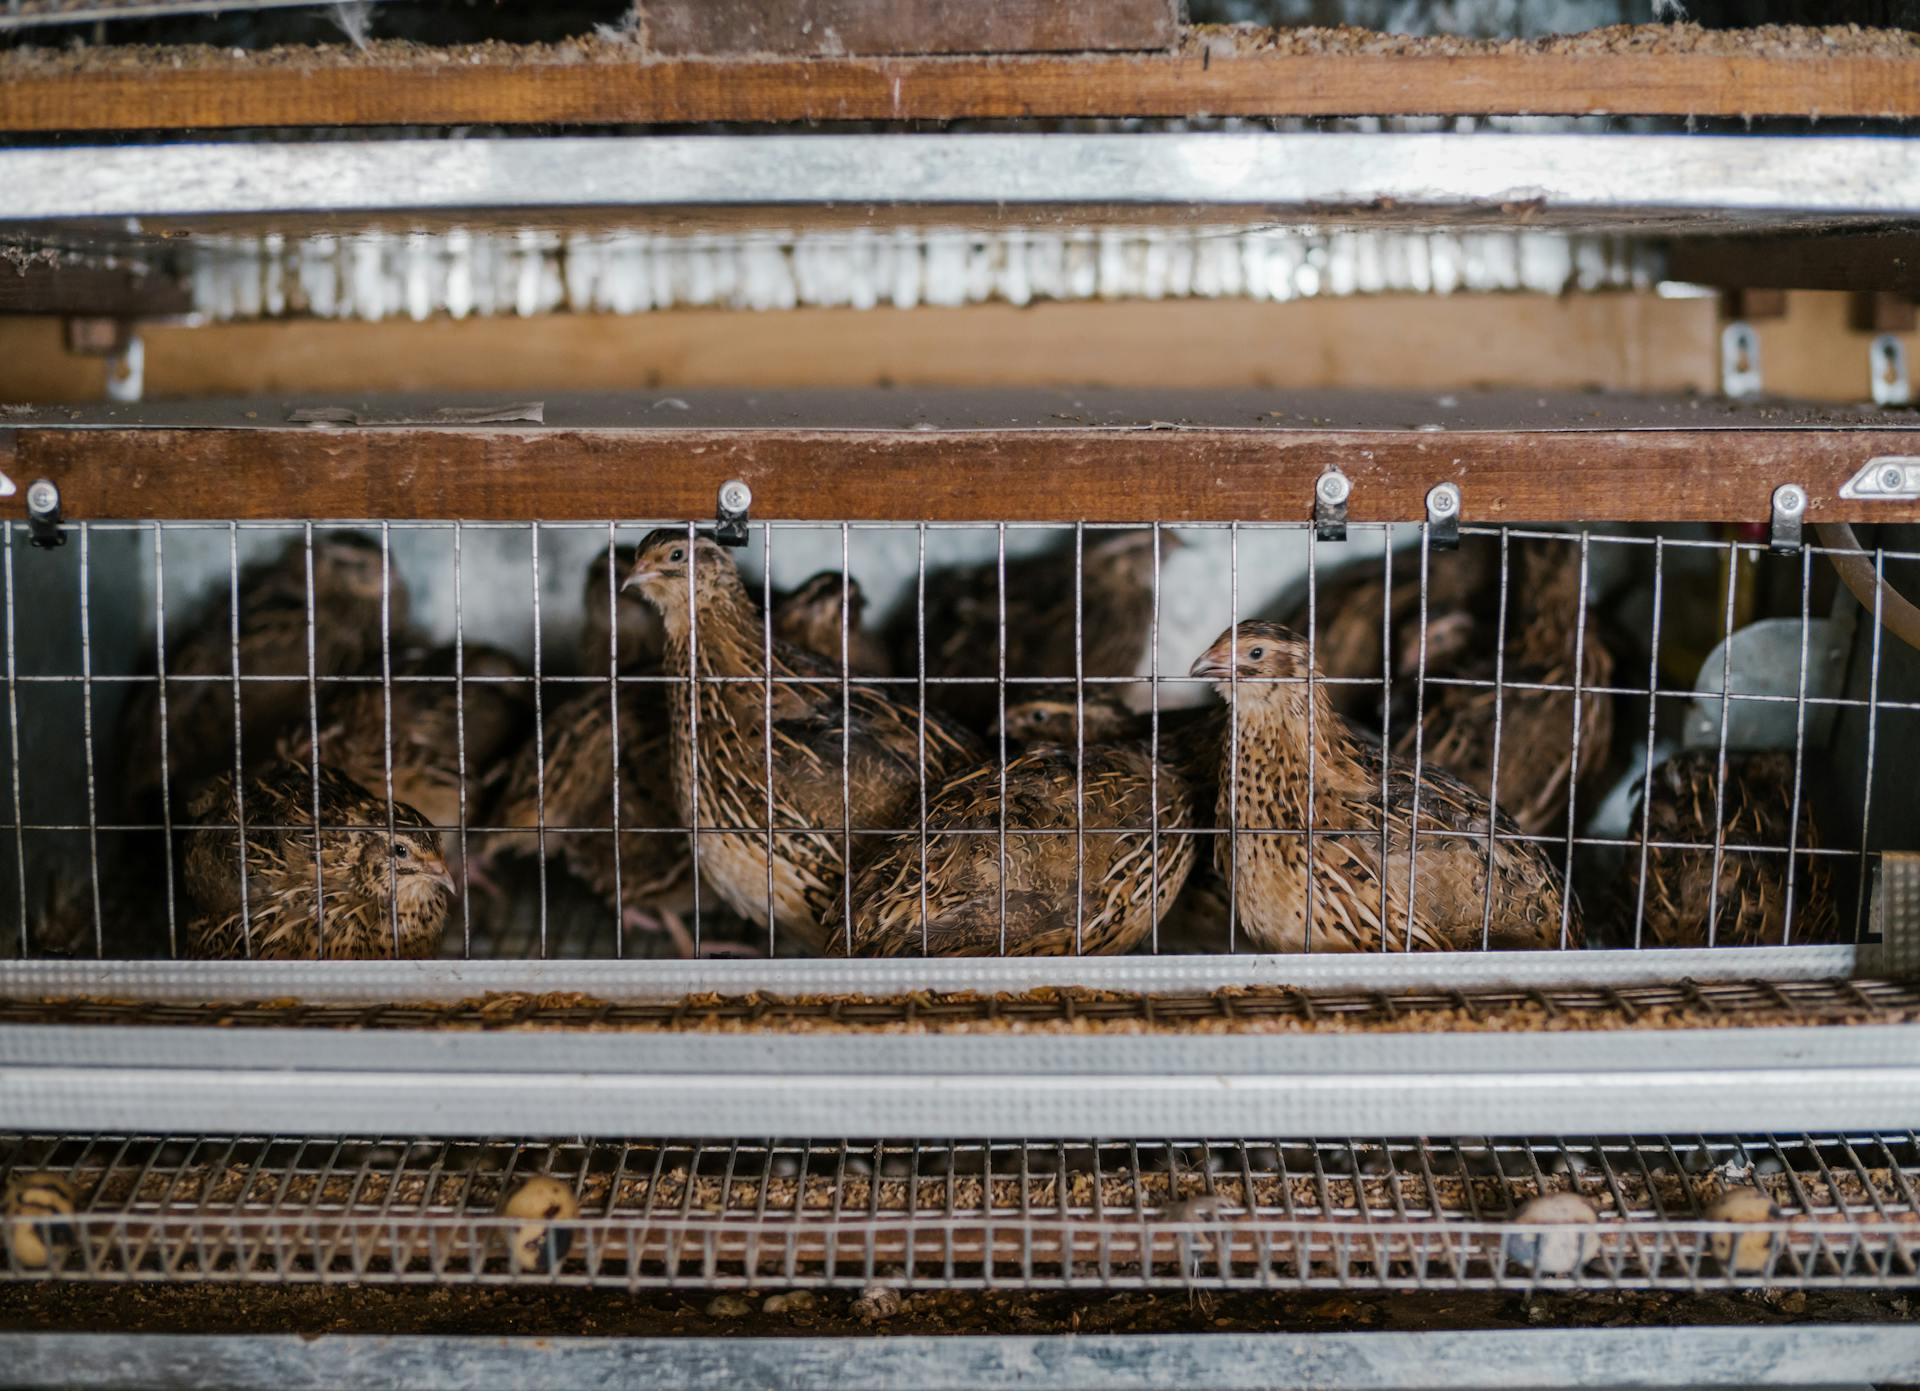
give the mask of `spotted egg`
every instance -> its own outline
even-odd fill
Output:
[[[558,1179],[543,1175],[527,1179],[512,1190],[503,1201],[501,1215],[518,1220],[507,1232],[512,1262],[521,1271],[550,1271],[558,1266],[571,1248],[574,1233],[566,1224],[579,1215],[579,1203],[571,1187]]]

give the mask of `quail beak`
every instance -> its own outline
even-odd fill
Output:
[[[458,894],[457,884],[443,860],[437,864],[430,872],[429,878],[446,889],[449,894]]]
[[[1217,649],[1210,649],[1194,661],[1188,674],[1193,677],[1202,677],[1217,680],[1230,679],[1232,674],[1232,664],[1221,655]]]
[[[636,567],[626,578],[621,585],[622,592],[638,589],[648,581],[662,576],[664,572],[658,570]]]

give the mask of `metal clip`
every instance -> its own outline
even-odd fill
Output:
[[[1461,494],[1457,484],[1445,482],[1432,487],[1426,495],[1426,508],[1429,546],[1435,549],[1452,550],[1458,548],[1460,539]]]
[[[715,540],[723,545],[734,547],[746,545],[748,538],[748,524],[752,495],[750,488],[743,480],[736,478],[725,481],[718,490],[716,519]]]
[[[1762,390],[1760,349],[1757,334],[1748,322],[1736,321],[1724,326],[1721,337],[1722,392],[1728,398],[1745,398],[1758,396]]]
[[[1805,489],[1797,484],[1790,483],[1777,486],[1772,495],[1772,508],[1770,546],[1776,554],[1797,554],[1803,545],[1803,523],[1808,501]]]
[[[47,549],[63,546],[66,540],[62,527],[61,502],[58,487],[50,480],[42,478],[29,484],[26,495],[30,545]]]
[[[1330,467],[1319,476],[1315,486],[1314,520],[1317,539],[1322,541],[1343,542],[1348,539],[1347,506],[1351,491],[1351,482],[1338,467]]]
[[[1871,396],[1875,404],[1885,406],[1908,405],[1912,399],[1908,361],[1904,343],[1898,336],[1889,333],[1876,336],[1870,344],[1869,361]]]
[[[1874,456],[1840,488],[1839,495],[1842,499],[1896,501],[1920,499],[1920,456]]]

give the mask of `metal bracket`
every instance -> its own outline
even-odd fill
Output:
[[[1871,395],[1874,404],[1885,406],[1908,405],[1912,399],[1908,360],[1904,342],[1896,334],[1886,333],[1873,338],[1869,351],[1869,368]]]
[[[1744,321],[1735,321],[1724,325],[1721,336],[1721,374],[1723,394],[1730,398],[1746,398],[1761,395],[1762,385],[1759,339],[1751,324]]]
[[[1874,456],[1839,489],[1839,498],[1850,500],[1887,501],[1920,500],[1920,456],[1894,456]]]
[[[1451,482],[1444,482],[1433,487],[1426,495],[1426,512],[1430,548],[1447,550],[1458,549],[1460,538],[1461,493],[1457,485]]]
[[[1777,554],[1798,554],[1803,544],[1803,525],[1808,500],[1806,490],[1796,483],[1786,483],[1776,488],[1772,495],[1770,547]]]
[[[1351,490],[1351,482],[1338,467],[1330,467],[1319,476],[1315,486],[1314,520],[1317,539],[1324,541],[1344,542],[1348,536],[1347,505]]]
[[[746,545],[748,538],[747,530],[752,497],[751,488],[742,480],[736,478],[725,481],[718,490],[717,502],[715,538],[720,544],[733,547]]]
[[[26,496],[30,544],[38,548],[49,549],[64,545],[66,538],[62,529],[61,501],[58,487],[50,480],[42,478],[36,480],[29,485]]]

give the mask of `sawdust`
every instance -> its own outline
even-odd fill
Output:
[[[1909,31],[1854,26],[1767,26],[1738,30],[1707,30],[1691,25],[1624,25],[1532,40],[1477,40],[1446,36],[1404,36],[1350,27],[1267,29],[1245,26],[1191,26],[1183,36],[1176,56],[1214,61],[1231,58],[1364,56],[1421,59],[1579,57],[1710,57],[1822,62],[1843,59],[1920,59],[1920,37]],[[0,53],[0,82],[25,77],[98,76],[172,70],[214,73],[396,69],[428,72],[463,67],[503,69],[532,67],[637,66],[660,63],[756,61],[749,54],[714,60],[679,60],[647,55],[630,42],[594,34],[551,44],[480,43],[443,46],[377,38],[358,48],[349,43],[250,50],[199,45],[18,46]],[[759,61],[823,63],[967,63],[971,58],[765,59]],[[994,63],[1052,66],[1064,61],[1062,55],[992,57]],[[1091,61],[1114,62],[1115,55],[1098,55]],[[1134,55],[1149,62],[1158,55]]]
[[[1239,1036],[1314,1034],[1654,1031],[1905,1023],[1920,1019],[1920,987],[1894,982],[1854,981],[1653,986],[1455,991],[1307,991],[1284,987],[1236,987],[1207,992],[1150,995],[1054,987],[1024,992],[921,992],[893,995],[694,994],[670,1003],[622,1003],[582,993],[492,993],[456,1002],[398,1002],[391,1005],[308,1005],[293,999],[196,1005],[158,1005],[85,997],[0,1002],[0,1022],[389,1030],[758,1034],[803,1032],[908,1035],[1028,1034],[1073,1036],[1184,1034]]]

